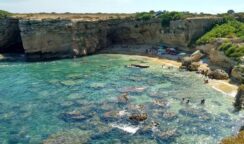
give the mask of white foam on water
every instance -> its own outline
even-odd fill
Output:
[[[141,128],[139,126],[137,127],[125,124],[119,124],[113,123],[109,125],[112,126],[112,127],[120,129],[128,133],[134,134]]]

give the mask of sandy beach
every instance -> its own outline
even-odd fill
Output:
[[[233,84],[230,83],[229,80],[219,80],[209,79],[209,81],[208,85],[215,89],[216,90],[221,92],[229,96],[234,97],[235,97],[237,93],[238,87],[237,85]],[[151,60],[155,62],[163,65],[170,66],[178,68],[181,66],[181,62],[175,61],[176,60],[171,60],[163,58],[152,58],[150,57]],[[203,80],[204,82],[204,79]]]
[[[166,55],[162,56],[148,55],[145,53],[146,49],[152,48],[152,45],[115,45],[115,46],[108,48],[100,52],[103,53],[124,54],[135,55],[140,55],[148,57],[148,59],[150,59],[154,62],[163,65],[178,68],[181,66],[181,62],[177,61],[177,57],[176,56]],[[237,93],[238,87],[238,85],[230,83],[229,80],[219,80],[209,79],[209,81],[208,85],[210,86],[214,89],[228,96],[235,97]],[[208,65],[206,64],[202,64],[201,67],[208,67]],[[203,77],[203,81],[204,83],[204,79]]]

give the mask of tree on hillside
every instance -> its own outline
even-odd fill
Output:
[[[236,12],[233,10],[228,10],[227,13],[230,14],[234,14]]]

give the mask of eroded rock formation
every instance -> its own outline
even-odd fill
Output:
[[[21,35],[26,54],[27,54],[27,58],[32,59],[42,59],[59,58],[85,55],[93,53],[97,50],[106,47],[108,43],[106,37],[107,31],[106,24],[97,22],[90,23],[77,21],[65,20],[21,20],[19,25],[21,30]]]
[[[91,54],[101,49],[109,46],[113,44],[164,44],[168,46],[177,47],[186,50],[189,44],[209,30],[214,25],[222,20],[218,18],[194,18],[190,19],[173,21],[172,20],[169,27],[162,27],[159,19],[154,19],[146,21],[128,19],[114,20],[113,19],[100,21],[88,21],[72,19],[22,19],[11,22],[11,24],[4,28],[13,33],[12,35],[5,35],[1,35],[0,41],[3,41],[0,46],[2,50],[7,45],[14,43],[12,40],[19,41],[21,37],[16,37],[21,34],[24,50],[28,59],[33,60],[37,60],[57,58],[80,56]],[[20,29],[20,33],[19,35],[18,29]]]

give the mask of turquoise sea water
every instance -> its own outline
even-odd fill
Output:
[[[17,143],[28,144],[38,144],[44,141],[47,143],[58,142],[62,143],[62,141],[73,143],[77,142],[88,143],[179,143],[186,144],[205,143],[214,144],[219,142],[223,137],[231,135],[237,131],[238,122],[243,114],[239,113],[234,113],[232,105],[233,99],[219,92],[204,84],[202,78],[193,73],[180,71],[174,68],[170,69],[166,68],[162,68],[161,64],[154,63],[145,57],[137,56],[100,54],[73,60],[62,60],[49,62],[27,63],[22,62],[0,63],[0,144],[13,144]],[[144,122],[137,122],[129,120],[129,116],[136,113],[147,113],[148,117]],[[141,63],[151,66],[147,69],[131,68],[124,65],[135,64]],[[128,103],[117,102],[121,99],[117,98],[128,91]],[[199,104],[202,98],[206,99],[206,105]],[[189,104],[182,102],[182,98],[189,99]],[[159,126],[152,126],[156,121]]]

